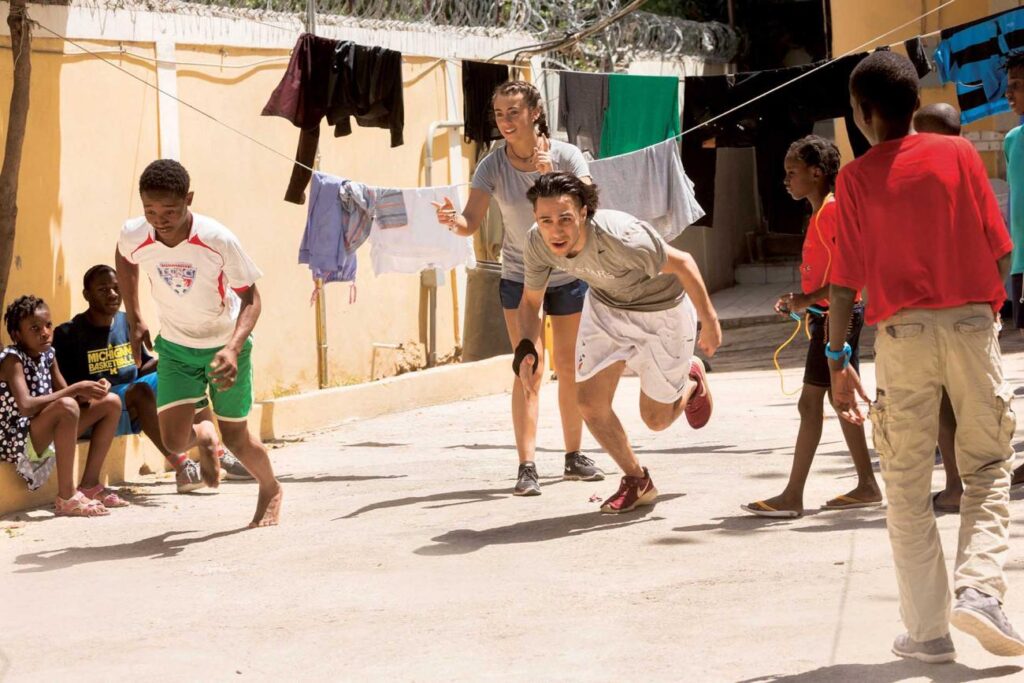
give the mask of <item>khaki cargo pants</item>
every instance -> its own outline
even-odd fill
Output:
[[[1010,405],[1012,393],[1003,376],[997,328],[990,305],[974,304],[948,309],[933,310],[905,309],[879,324],[875,343],[878,396],[870,411],[875,447],[879,458],[888,501],[887,522],[899,587],[901,615],[911,637],[919,643],[948,634],[951,594],[931,499],[931,488],[941,392],[945,386],[957,418],[956,457],[964,487],[954,581],[956,589],[971,587],[1002,600],[1006,587],[1003,567],[1008,554],[1009,492],[1013,455],[1011,440],[1017,422]]]

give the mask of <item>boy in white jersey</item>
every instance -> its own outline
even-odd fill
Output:
[[[642,467],[611,404],[625,365],[633,368],[641,378],[640,413],[646,425],[657,432],[669,428],[684,411],[692,428],[702,428],[711,416],[712,402],[702,361],[691,357],[695,340],[707,357],[713,355],[721,343],[721,328],[697,266],[690,255],[669,246],[651,226],[622,211],[597,210],[597,188],[568,173],[558,172],[542,175],[528,192],[537,222],[528,235],[524,251],[525,287],[519,314],[520,340],[513,365],[527,392],[537,392],[543,375],[534,370],[541,366],[540,309],[550,274],[557,268],[589,284],[576,345],[576,377],[579,407],[590,431],[625,473],[617,492],[602,504],[601,512],[620,513],[653,503],[658,493],[646,467]],[[704,326],[697,342],[697,318]]]
[[[138,295],[138,282],[140,266],[150,279],[154,298],[158,305],[161,328],[154,347],[159,354],[157,402],[160,429],[165,446],[173,452],[184,452],[197,441],[193,423],[196,402],[209,395],[224,442],[260,484],[257,508],[250,527],[277,525],[283,495],[263,445],[248,432],[247,419],[253,400],[251,353],[251,334],[261,312],[261,300],[254,282],[263,274],[246,255],[234,234],[215,220],[190,212],[193,196],[187,171],[175,160],[159,160],[150,164],[141,176],[139,185],[145,216],[127,221],[120,234],[116,255],[117,274],[131,330],[132,351],[139,362],[143,343],[151,347],[148,327],[142,319]]]

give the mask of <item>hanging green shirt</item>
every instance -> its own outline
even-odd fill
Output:
[[[677,77],[610,74],[609,79],[608,107],[605,115],[601,140],[600,158],[604,158],[629,153],[663,141],[680,133],[679,82]]]

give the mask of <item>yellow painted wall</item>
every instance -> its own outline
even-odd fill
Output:
[[[16,261],[4,305],[19,294],[34,293],[48,300],[58,323],[83,308],[80,279],[89,265],[112,262],[118,231],[125,218],[142,214],[136,190],[138,176],[149,162],[160,157],[156,91],[92,57],[69,56],[34,52],[31,106],[20,181]],[[258,283],[264,301],[255,350],[257,397],[263,398],[317,388],[314,310],[309,304],[313,285],[308,268],[296,263],[307,208],[282,201],[292,164],[187,108],[179,106],[181,160],[192,176],[196,211],[215,217],[234,231],[266,276]],[[372,342],[425,341],[425,299],[416,275],[373,276],[368,244],[361,249],[356,302],[349,304],[349,284],[327,285],[329,359],[332,384],[351,383],[369,377]],[[333,129],[323,125],[320,166],[324,171],[368,183],[396,187],[414,187],[423,184],[424,139],[430,121],[446,118],[444,71],[435,59],[405,58],[405,145],[391,149],[388,130],[356,128],[353,136],[334,138]],[[295,149],[299,131],[282,118],[259,116],[264,104],[284,73],[285,61],[244,69],[178,67],[178,96],[289,156]],[[445,354],[454,347],[450,280],[438,293],[438,354]],[[152,84],[157,76],[152,62],[108,55],[117,65]],[[220,62],[220,49],[177,46],[178,62]],[[223,61],[240,65],[288,53],[283,51],[230,49]],[[0,134],[5,134],[12,75],[10,67],[0,69]],[[433,184],[448,182],[447,138],[439,137],[435,152]],[[144,312],[152,329],[159,321],[143,285]],[[155,55],[153,44],[125,45],[132,52]],[[61,50],[60,42],[35,39],[36,49]],[[115,45],[86,42],[89,49],[110,50]]]
[[[947,0],[869,0],[831,0],[833,41],[833,54],[837,56],[854,49],[882,34],[944,4]],[[960,0],[889,35],[864,49],[901,42],[920,35],[955,26],[1024,4],[1016,0]],[[1016,116],[1000,115],[975,122],[964,127],[964,133],[979,131],[997,131],[1004,132],[1017,125]],[[923,105],[941,102],[957,105],[954,84],[948,84],[940,88],[926,88],[922,90],[921,99]],[[841,119],[837,124],[837,139],[845,162],[853,158]],[[991,175],[1003,175],[999,152],[982,152]],[[894,48],[897,52],[904,53],[901,45]]]

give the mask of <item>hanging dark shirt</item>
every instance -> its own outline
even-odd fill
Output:
[[[812,131],[815,121],[845,117],[855,152],[859,146],[866,151],[867,146],[853,122],[849,99],[849,77],[855,67],[868,53],[859,53],[831,61],[822,68],[750,104],[745,103],[820,66],[821,62],[793,67],[720,76],[686,77],[684,92],[683,130],[688,131],[720,114],[740,105],[745,105],[730,114],[683,136],[682,152],[684,166],[694,183],[698,202],[708,213],[698,224],[711,226],[713,217],[716,147],[756,147],[760,192],[769,224],[791,220],[790,213],[803,209],[783,195],[782,176],[783,161],[789,144]],[[706,148],[704,142],[714,138],[714,147]]]
[[[295,164],[285,195],[285,201],[301,204],[305,202],[305,190],[312,174],[308,167],[312,167],[318,146],[321,122],[325,117],[335,128],[335,137],[352,133],[351,116],[360,126],[386,128],[391,131],[391,147],[403,144],[404,112],[401,66],[401,53],[383,48],[359,46],[349,41],[337,41],[305,33],[299,37],[282,80],[272,93],[262,113],[266,116],[281,116],[300,128]]]
[[[501,137],[493,119],[492,97],[496,88],[509,80],[509,68],[504,65],[484,62],[462,61],[462,78],[465,138],[467,142],[487,143]]]

